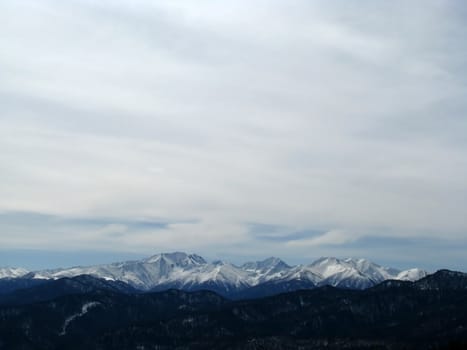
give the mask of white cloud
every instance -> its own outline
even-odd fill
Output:
[[[463,64],[466,58],[464,6],[428,1],[421,4],[349,2],[338,6],[324,2],[286,4],[279,2],[194,2],[110,1],[97,3],[90,1],[59,2],[46,1],[4,2],[0,5],[0,106],[0,210],[31,212],[67,216],[125,218],[154,218],[177,223],[151,233],[131,229],[111,237],[116,245],[146,252],[152,246],[164,248],[193,247],[207,252],[269,249],[281,252],[281,243],[260,242],[247,232],[248,221],[281,226],[290,231],[317,229],[329,233],[307,240],[309,246],[345,245],[360,237],[383,234],[400,237],[444,237],[455,240],[465,235],[467,154],[465,112],[466,81]],[[71,230],[74,239],[63,241],[55,232],[48,233],[59,245],[110,246],[101,235]],[[0,234],[0,244],[42,246],[33,227],[24,229],[21,239]],[[284,254],[294,255],[296,243],[290,242]]]
[[[346,243],[354,242],[362,236],[360,235],[342,230],[331,230],[320,235],[309,238],[303,239],[291,240],[286,243],[287,246],[294,247],[309,247],[327,245],[342,245]]]

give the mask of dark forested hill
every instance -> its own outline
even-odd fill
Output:
[[[120,287],[116,288],[90,279],[80,278],[80,287],[39,302],[7,302],[0,306],[0,349],[297,349],[422,349],[463,348],[467,339],[467,274],[443,270],[416,282],[387,281],[367,290],[348,290],[329,287],[298,291],[254,300],[229,301],[212,292],[204,291],[190,293],[174,290],[155,293],[136,294]],[[42,287],[41,292],[52,297],[44,291],[46,283],[13,293],[27,298],[32,288]],[[91,282],[92,288],[82,287]]]

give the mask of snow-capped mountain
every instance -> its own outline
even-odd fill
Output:
[[[64,269],[60,269],[37,271],[30,274],[33,278],[46,279],[55,279],[63,277],[72,277],[80,275],[89,275],[109,280],[116,280],[125,282],[139,289],[148,290],[158,285],[167,283],[169,281],[181,281],[186,275],[190,275],[195,272],[196,267],[205,266],[209,264],[201,257],[194,254],[190,255],[179,252],[164,254],[158,254],[142,260],[121,262],[116,263],[83,267],[75,267]]]
[[[250,262],[243,264],[240,268],[247,272],[251,275],[251,284],[254,285],[266,282],[267,281],[286,278],[287,274],[289,274],[291,270],[291,266],[287,265],[285,262],[278,258],[274,257],[271,257],[262,261]]]
[[[415,281],[425,277],[428,275],[427,271],[418,268],[414,268],[408,270],[402,271],[398,274],[396,278],[397,280],[410,281]]]
[[[388,279],[409,280],[416,280],[427,275],[425,271],[418,269],[413,269],[402,271],[396,269],[383,267],[364,259],[340,259],[331,257],[321,258],[307,265],[290,266],[280,259],[273,257],[261,261],[249,262],[239,266],[223,261],[217,261],[209,263],[199,255],[180,252],[159,254],[140,260],[100,265],[28,272],[20,269],[0,269],[0,276],[7,277],[25,277],[37,279],[56,279],[64,277],[72,277],[80,275],[89,275],[112,281],[121,281],[141,290],[161,290],[171,288],[190,290],[209,289],[225,295],[233,295],[242,291],[263,286],[279,291],[328,285],[339,287],[357,289],[365,289]]]
[[[26,271],[28,270],[22,268],[0,267],[0,279],[5,278],[16,278],[21,277],[27,274],[30,271]]]
[[[317,260],[310,265],[311,270],[321,275],[324,278],[317,284],[322,285],[331,285],[337,287],[360,289],[368,288],[385,280],[392,279],[397,279],[398,274],[402,272],[392,268],[386,268],[365,259],[340,259],[331,257],[324,257]]]

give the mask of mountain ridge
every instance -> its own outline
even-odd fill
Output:
[[[252,288],[256,288],[256,292],[268,286],[277,291],[288,291],[303,288],[313,288],[326,285],[343,288],[356,289],[365,289],[387,280],[417,280],[427,275],[426,271],[415,268],[402,271],[398,269],[383,267],[366,259],[341,259],[333,257],[322,257],[310,263],[292,266],[277,257],[271,257],[263,260],[247,262],[238,266],[227,261],[208,262],[202,257],[196,254],[189,254],[181,252],[155,254],[145,259],[96,265],[33,271],[27,271],[23,269],[13,269],[0,271],[12,271],[11,276],[3,278],[56,279],[81,275],[88,275],[110,281],[119,281],[127,283],[132,287],[144,291],[157,291],[174,288],[189,291],[207,289],[231,297]]]

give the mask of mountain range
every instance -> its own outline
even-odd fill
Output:
[[[246,263],[239,266],[223,261],[208,262],[199,255],[180,252],[158,254],[145,259],[92,266],[33,271],[15,268],[0,268],[0,293],[3,286],[12,290],[12,284],[27,285],[40,280],[51,280],[82,275],[88,275],[109,281],[123,282],[140,291],[160,291],[170,289],[178,289],[186,291],[210,290],[231,298],[261,297],[301,289],[310,289],[327,285],[335,287],[353,289],[366,289],[387,280],[398,280],[415,281],[427,275],[426,271],[416,268],[402,271],[394,268],[386,268],[365,259],[340,259],[332,257],[323,257],[309,264],[290,266],[281,259],[273,257],[260,261]]]

